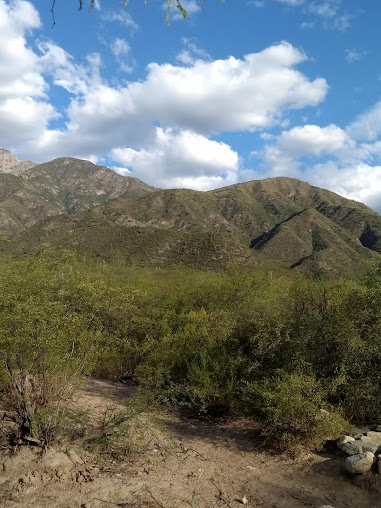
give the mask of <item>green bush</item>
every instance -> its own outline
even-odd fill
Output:
[[[337,438],[346,425],[345,421],[339,413],[335,412],[327,402],[327,394],[320,383],[312,376],[294,373],[281,376],[271,382],[265,382],[261,388],[258,384],[248,384],[244,389],[244,397],[247,409],[253,413],[262,417],[264,432],[267,436],[280,450],[294,452],[301,447],[307,447],[311,449],[319,449],[327,440]]]

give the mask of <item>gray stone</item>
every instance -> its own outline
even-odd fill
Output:
[[[346,435],[342,435],[337,442],[337,446],[339,449],[343,449],[344,444],[354,441],[354,438],[350,436]]]
[[[381,451],[381,446],[376,443],[369,442],[362,440],[363,442],[362,448],[363,446],[363,452],[370,452],[376,454],[374,455],[378,455]]]
[[[380,453],[381,449],[381,446],[375,443],[370,442],[363,439],[359,439],[361,440],[356,440],[347,442],[342,445],[342,450],[350,456],[366,452],[370,452],[376,454]]]
[[[343,444],[341,449],[349,456],[356,455],[364,452],[363,447],[361,442],[360,441],[352,440],[354,441],[350,441]]]
[[[377,432],[381,432],[381,425],[378,425],[374,430]]]
[[[375,460],[375,455],[370,452],[362,453],[348,457],[345,462],[345,468],[348,473],[355,474],[363,474],[369,472],[371,469]]]

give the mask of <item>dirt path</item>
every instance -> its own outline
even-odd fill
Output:
[[[99,508],[114,507],[195,508],[239,507],[245,497],[249,507],[275,508],[298,508],[331,505],[337,508],[374,508],[381,499],[381,494],[356,487],[342,471],[343,457],[336,452],[321,454],[309,454],[296,461],[285,457],[273,456],[258,448],[258,436],[248,420],[216,425],[180,419],[162,415],[158,421],[149,415],[144,415],[139,432],[152,434],[145,445],[143,454],[114,460],[112,456],[97,457],[70,443],[58,451],[51,449],[42,455],[36,448],[22,448],[11,458],[4,452],[1,461],[0,492],[1,506],[7,508]],[[123,408],[120,402],[132,395],[133,389],[124,385],[89,379],[87,384],[74,400],[74,408],[89,408],[94,420],[98,420],[107,408]],[[149,431],[153,424],[158,433]]]

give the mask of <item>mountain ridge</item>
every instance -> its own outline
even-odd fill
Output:
[[[135,179],[128,180],[106,168],[72,158],[61,158],[26,170],[23,180],[25,186],[32,185],[46,201],[60,207],[60,213],[48,215],[25,231],[18,231],[3,250],[17,255],[34,254],[49,249],[71,248],[85,255],[111,260],[116,256],[140,265],[163,266],[179,263],[202,268],[220,269],[234,261],[251,266],[267,266],[271,269],[295,269],[325,277],[350,276],[361,272],[363,265],[379,257],[381,250],[381,217],[365,205],[342,197],[332,192],[312,186],[300,180],[284,177],[252,181],[205,192],[182,189],[154,189]],[[62,193],[70,198],[70,206],[62,200]]]

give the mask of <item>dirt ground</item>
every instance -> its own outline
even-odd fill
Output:
[[[242,420],[220,424],[191,421],[167,415],[156,417],[157,433],[151,431],[150,414],[144,414],[140,430],[150,432],[152,438],[145,443],[144,453],[114,459],[108,455],[103,457],[85,450],[76,441],[43,452],[37,447],[21,446],[11,457],[7,449],[0,453],[0,499],[2,508],[103,508],[110,507],[197,508],[238,507],[245,504],[249,507],[282,508],[320,507],[325,504],[338,508],[381,508],[381,486],[378,475],[359,480],[354,484],[343,471],[344,455],[333,449],[320,454],[308,454],[296,460],[283,456],[275,456],[258,446],[260,442],[256,430],[251,422]],[[90,379],[74,400],[72,407],[88,409],[94,421],[101,418],[107,408],[120,408],[123,400],[132,394],[133,388],[119,384]]]

